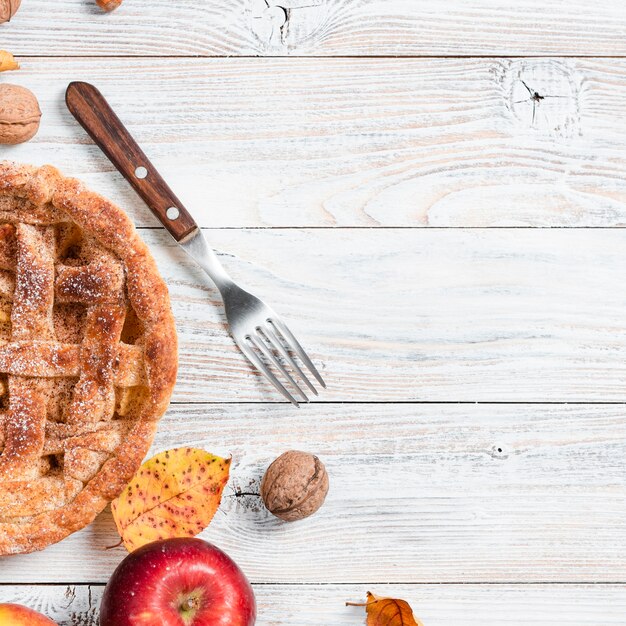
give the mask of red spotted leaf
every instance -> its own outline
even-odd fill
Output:
[[[131,552],[145,544],[165,538],[195,536],[207,527],[219,506],[223,490],[228,480],[231,460],[215,456],[201,449],[189,448],[179,448],[160,453],[144,463],[118,498],[112,502],[112,512],[119,533],[126,548]]]
[[[364,606],[366,610],[367,618],[366,622],[367,626],[423,626],[423,623],[414,617],[411,607],[406,601],[397,599],[379,597],[369,592],[368,591],[366,603],[346,603],[350,606]]]

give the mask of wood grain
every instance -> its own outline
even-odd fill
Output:
[[[621,585],[552,585],[548,586],[504,585],[377,585],[372,589],[382,594],[403,597],[412,603],[415,613],[429,626],[457,626],[461,623],[467,626],[599,626],[625,626],[624,615],[626,608],[626,589]],[[363,600],[365,585],[308,585],[304,587],[295,585],[263,585],[255,587],[259,613],[257,626],[317,626],[324,624],[335,626],[352,626],[363,623],[362,609],[345,607],[345,600]],[[0,586],[0,601],[12,601],[34,607],[46,613],[61,626],[97,626],[97,609],[103,590],[102,586]]]
[[[264,0],[184,0],[177,2],[173,12],[171,0],[152,0],[148,2],[129,2],[111,15],[103,15],[90,0],[29,0],[1,33],[3,46],[22,55],[219,55],[223,56],[246,55],[461,55],[626,55],[626,15],[622,1],[614,0],[591,4],[583,0],[543,2],[539,0],[519,0],[514,4],[506,0],[482,0],[469,3],[463,0],[436,2],[425,0]]]
[[[517,226],[601,227],[626,225],[626,61],[566,59],[286,59],[22,59],[22,70],[6,78],[33,89],[42,102],[42,128],[33,142],[12,148],[0,147],[0,157],[35,163],[51,162],[124,206],[139,225],[156,225],[157,221],[66,110],[62,97],[68,82],[85,78],[98,86],[196,220],[204,227],[316,226]]]
[[[626,292],[622,287],[626,272],[626,230],[416,229],[271,229],[267,230],[207,230],[207,238],[217,248],[227,269],[245,286],[271,303],[287,321],[319,367],[329,386],[320,398],[324,401],[529,401],[626,402]],[[180,374],[174,397],[176,402],[276,401],[280,399],[260,377],[253,374],[227,334],[221,302],[208,280],[163,231],[143,231],[170,288],[180,341]]]
[[[622,541],[626,527],[626,435],[623,406],[505,405],[323,405],[280,411],[270,405],[236,405],[173,406],[161,424],[152,452],[182,445],[200,446],[220,455],[233,454],[233,466],[221,509],[203,537],[222,547],[238,561],[254,583],[363,583],[363,591],[373,582],[626,582],[626,547]],[[111,515],[107,510],[88,528],[41,553],[1,559],[0,582],[104,582],[126,553],[124,549],[104,550],[118,541]],[[260,478],[272,459],[287,449],[304,449],[318,454],[329,471],[331,488],[325,505],[313,518],[287,525],[270,516],[257,497],[236,494],[257,492]]]
[[[169,0],[130,3],[106,16],[89,0],[25,0],[12,23],[0,26],[0,46],[19,56],[23,70],[1,78],[33,89],[43,103],[42,130],[31,144],[0,149],[0,158],[55,164],[124,206],[139,226],[154,227],[156,220],[71,118],[62,101],[68,82],[81,79],[95,82],[214,242],[229,270],[287,317],[331,384],[321,403],[297,410],[279,400],[248,367],[228,337],[218,296],[160,229],[143,232],[170,286],[181,342],[181,371],[174,404],[162,423],[153,451],[187,443],[234,456],[232,479],[219,514],[204,536],[228,550],[255,582],[261,625],[346,626],[363,621],[363,611],[343,606],[370,591],[407,598],[428,626],[626,626],[626,476],[624,291],[626,226],[626,58],[626,10],[621,2],[466,0],[232,0]],[[102,549],[117,539],[108,510],[90,527],[42,553],[1,560],[0,599],[39,607],[64,626],[95,626],[102,585],[68,587],[65,583],[105,582],[125,551]],[[292,447],[320,453],[331,474],[331,493],[318,516],[287,526],[270,517],[252,494],[271,458]],[[622,402],[622,404],[505,404],[507,402]],[[515,226],[566,228],[530,231]],[[293,58],[200,58],[241,56]]]

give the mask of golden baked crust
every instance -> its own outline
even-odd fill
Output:
[[[120,208],[49,166],[39,168],[0,162],[0,555],[29,552],[43,548],[86,526],[126,486],[150,447],[159,417],[165,412],[175,382],[177,366],[177,340],[167,289],[145,244],[140,239],[128,217]]]

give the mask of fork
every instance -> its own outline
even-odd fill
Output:
[[[231,334],[236,344],[255,368],[263,374],[276,389],[296,407],[301,401],[310,402],[303,386],[315,395],[319,393],[310,379],[310,375],[325,389],[326,383],[298,341],[280,317],[265,303],[239,286],[228,274],[205,238],[200,228],[146,156],[97,88],[86,82],[71,82],[66,91],[66,104],[72,114],[135,190],[179,245],[206,272],[221,293]],[[294,357],[298,358],[309,373],[308,377]]]

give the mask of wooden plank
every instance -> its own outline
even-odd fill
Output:
[[[268,230],[210,230],[206,233],[237,280],[266,299],[286,318],[327,379],[328,388],[319,399],[326,401],[558,401],[626,401],[626,292],[622,287],[626,272],[626,230],[544,230],[324,229],[310,230],[272,229]],[[221,302],[206,278],[163,231],[143,231],[170,287],[180,340],[180,372],[175,401],[277,401],[279,397],[263,379],[253,373],[227,334]]]
[[[591,4],[582,0],[550,2],[520,0],[514,4],[505,0],[482,0],[469,4],[463,0],[432,2],[425,0],[240,0],[225,3],[218,0],[186,0],[173,7],[169,0],[151,0],[150,4],[128,2],[112,15],[103,15],[92,0],[28,0],[10,25],[2,28],[3,45],[22,54],[77,55],[260,55],[513,55],[625,55],[626,11],[619,0]]]
[[[231,554],[255,583],[271,583],[468,582],[609,582],[626,581],[626,547],[623,541],[626,517],[626,435],[623,406],[507,405],[321,405],[282,411],[268,405],[236,405],[173,406],[161,424],[152,452],[182,445],[200,446],[222,455],[233,454],[233,470],[219,513],[203,536]],[[104,582],[126,553],[123,548],[104,550],[118,541],[111,515],[107,510],[88,528],[42,553],[2,559],[0,582]],[[317,452],[329,471],[331,487],[325,506],[312,518],[293,524],[280,523],[265,510],[257,497],[235,495],[256,492],[265,467],[280,453],[293,448]]]
[[[626,609],[626,590],[623,585],[462,585],[378,585],[373,588],[381,594],[405,598],[412,603],[415,612],[427,626],[456,626],[460,623],[470,626],[599,626],[625,626],[624,613]],[[309,585],[305,587],[294,585],[263,585],[255,588],[258,605],[257,626],[318,626],[323,623],[338,626],[352,626],[363,623],[363,609],[345,606],[346,600],[363,600],[365,585]],[[0,586],[0,601],[11,601],[34,607],[46,613],[61,626],[97,626],[97,610],[103,590],[101,586]]]
[[[367,59],[51,59],[22,59],[23,69],[5,78],[33,89],[41,100],[44,115],[40,133],[30,144],[0,150],[0,157],[35,163],[52,162],[124,206],[141,226],[157,224],[139,199],[71,117],[62,103],[64,89],[71,80],[87,79],[97,84],[199,222],[206,227],[279,226],[620,226],[626,224],[626,60],[522,59]]]

